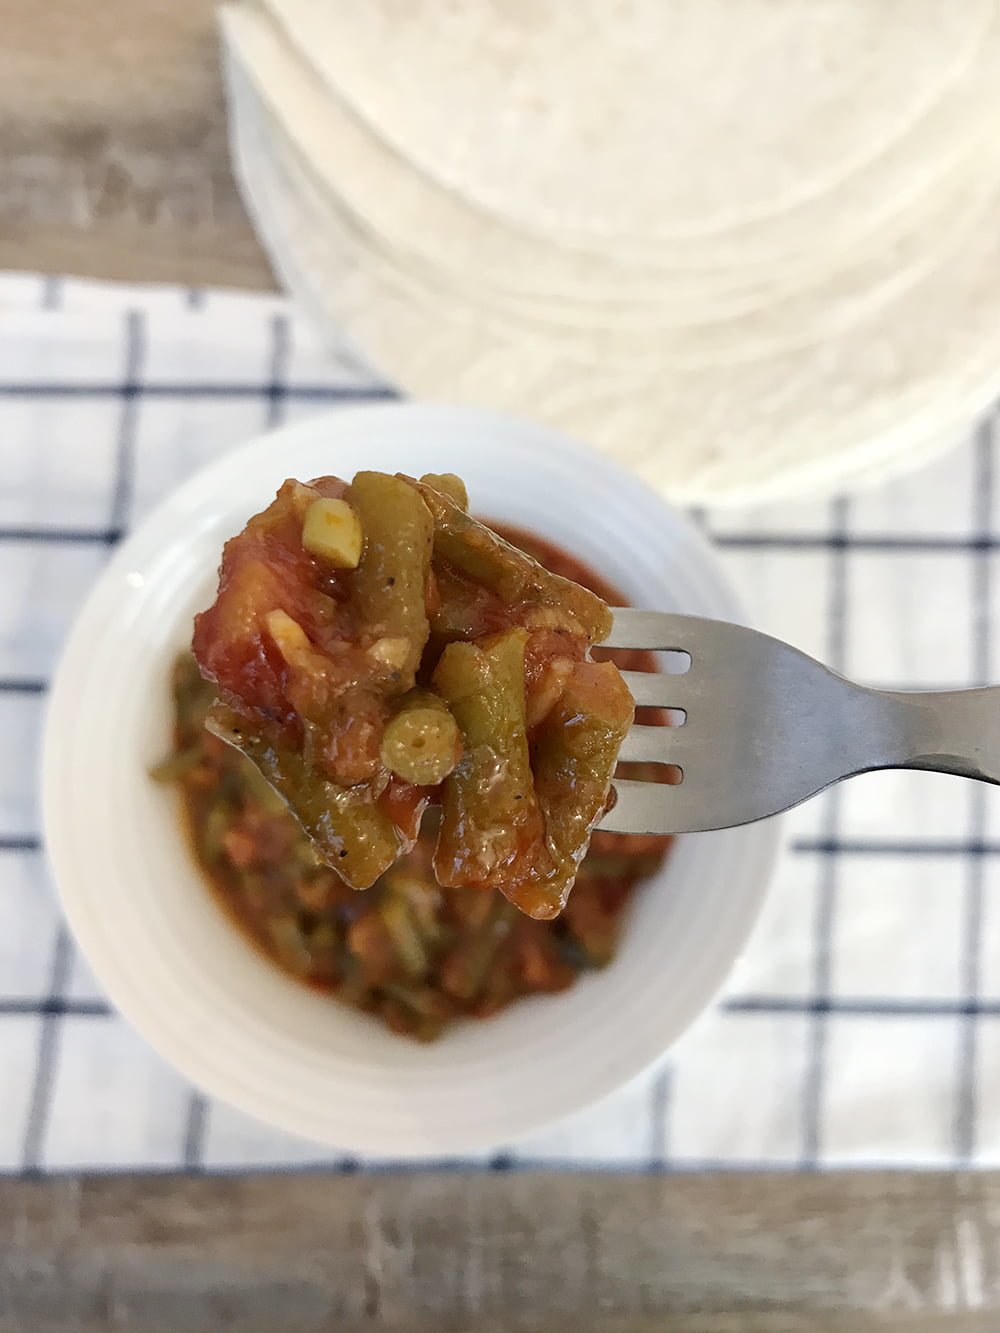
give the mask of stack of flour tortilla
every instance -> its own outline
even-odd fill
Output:
[[[527,413],[589,441],[680,500],[736,503],[832,490],[914,463],[962,435],[1000,389],[1000,0],[452,0],[260,0],[222,13],[234,161],[246,199],[278,274],[305,307],[410,394]]]

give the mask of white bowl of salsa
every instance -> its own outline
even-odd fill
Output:
[[[543,538],[582,561],[639,606],[739,620],[742,612],[710,548],[684,516],[610,460],[532,423],[475,410],[428,405],[389,405],[336,411],[255,440],[200,473],[160,506],[116,553],[81,612],[54,680],[44,749],[43,798],[47,846],[69,923],[86,958],[114,1004],[157,1050],[203,1090],[275,1126],[342,1150],[397,1158],[443,1157],[508,1144],[609,1094],[657,1062],[717,992],[758,916],[779,840],[775,822],[677,839],[660,871],[634,891],[613,962],[582,974],[568,990],[521,998],[491,1018],[456,1020],[431,1044],[418,1044],[283,971],[240,931],[207,885],[181,827],[176,793],[150,781],[149,770],[169,749],[173,723],[170,684],[173,662],[190,640],[192,615],[211,601],[221,545],[291,477],[352,476],[357,470],[456,473],[465,478],[475,511]]]

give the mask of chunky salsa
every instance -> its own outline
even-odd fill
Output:
[[[606,809],[618,751],[634,715],[634,702],[615,664],[590,655],[611,628],[611,612],[598,593],[550,569],[470,515],[464,485],[456,476],[409,477],[361,471],[349,485],[334,477],[284,484],[273,502],[225,545],[216,600],[195,622],[194,656],[220,696],[208,726],[247,755],[294,812],[322,860],[353,888],[368,888],[413,848],[428,804],[441,807],[433,858],[434,877],[443,888],[498,889],[528,915],[542,920],[558,915],[567,900],[594,828]]]
[[[595,832],[579,869],[575,887],[560,916],[552,920],[531,920],[495,890],[475,892],[439,884],[434,869],[436,810],[431,809],[415,845],[364,893],[355,892],[330,866],[255,765],[204,725],[217,704],[215,687],[204,680],[192,656],[184,654],[174,671],[175,745],[155,775],[180,787],[187,830],[198,862],[228,914],[269,958],[300,980],[378,1018],[395,1031],[423,1040],[434,1039],[449,1022],[462,1017],[488,1017],[522,996],[564,990],[584,971],[605,965],[613,956],[627,906],[637,885],[657,871],[667,850],[668,839]],[[622,604],[622,597],[569,555],[526,533],[505,529],[504,536],[552,571],[593,589],[606,601]],[[600,650],[624,669],[653,669],[649,653]]]

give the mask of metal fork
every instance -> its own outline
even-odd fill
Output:
[[[677,765],[682,774],[679,785],[616,779],[617,802],[599,825],[606,830],[633,833],[678,833],[726,828],[759,820],[793,807],[843,778],[881,768],[926,769],[1000,784],[1000,687],[942,691],[884,691],[856,685],[781,640],[734,624],[675,614],[618,608],[606,647],[653,649],[687,653],[691,663],[684,673],[623,672],[637,703],[684,711],[683,724],[673,727],[634,725],[625,739],[619,759]]]

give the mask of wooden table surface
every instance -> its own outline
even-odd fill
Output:
[[[571,1333],[594,1328],[607,1333],[796,1333],[808,1329],[854,1333],[888,1329],[898,1333],[996,1333],[1000,1320],[994,1299],[1000,1256],[983,1238],[995,1233],[1000,1184],[992,1175],[676,1176],[417,1174],[398,1176],[266,1176],[249,1179],[175,1179],[132,1177],[7,1184],[0,1216],[0,1328],[65,1333],[102,1329],[190,1333],[226,1328],[248,1333],[354,1332],[444,1333],[467,1329],[482,1333]]]
[[[474,1329],[489,1333],[675,1329],[688,1333],[796,1333],[800,1330],[1000,1330],[1000,1177],[906,1174],[622,1177],[566,1174],[184,1179],[127,1177],[0,1184],[0,1330],[170,1330],[423,1330]],[[212,7],[207,0],[0,0],[0,268],[65,272],[97,277],[266,288],[274,282],[238,199],[228,166]]]
[[[222,91],[218,67],[213,5],[204,0],[55,0],[42,6],[32,0],[0,0],[0,268],[55,271],[126,280],[157,280],[264,288],[274,286],[270,270],[244,214],[228,167]]]

